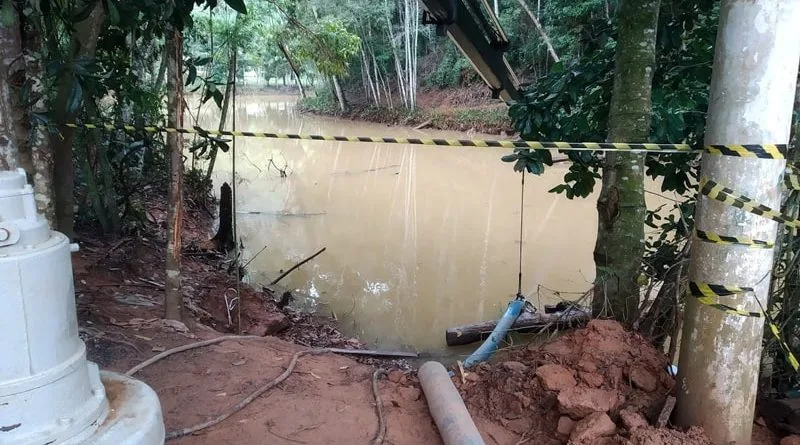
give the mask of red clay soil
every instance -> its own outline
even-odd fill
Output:
[[[699,429],[685,432],[650,427],[674,381],[664,372],[665,358],[636,335],[624,331],[616,322],[594,321],[583,329],[572,332],[544,345],[511,351],[465,375],[454,378],[486,443],[499,445],[544,444],[586,444],[633,444],[637,445],[710,444]],[[227,257],[207,249],[210,229],[205,215],[190,208],[185,222],[183,270],[186,325],[160,319],[163,309],[164,208],[156,203],[148,211],[150,235],[108,241],[82,233],[82,250],[73,257],[81,338],[87,343],[90,358],[106,369],[124,371],[163,350],[235,331],[235,323],[229,323],[223,296],[232,296],[236,278],[227,272]],[[371,379],[376,365],[392,370],[379,384],[387,425],[386,445],[441,444],[414,373],[397,369],[404,364],[327,354],[301,357],[290,377],[220,424],[174,441],[179,444],[369,444],[379,428]],[[242,285],[244,333],[265,335],[262,339],[229,341],[175,355],[145,368],[136,376],[151,385],[160,397],[168,431],[184,428],[218,415],[285,370],[294,353],[307,347],[362,348],[360,341],[341,335],[332,321],[276,307],[270,296]],[[767,429],[757,426],[754,445],[777,443]]]

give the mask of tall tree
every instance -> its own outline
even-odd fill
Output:
[[[182,320],[181,262],[183,206],[183,136],[179,133],[168,133],[166,146],[170,167],[170,176],[168,200],[165,299],[165,319]],[[167,32],[166,50],[167,62],[167,105],[168,115],[167,126],[174,128],[183,128],[183,105],[182,46],[182,31],[174,26],[169,26]]]
[[[80,109],[83,96],[83,87],[76,72],[78,66],[93,58],[96,50],[98,39],[103,28],[105,16],[102,2],[97,2],[88,17],[73,24],[68,59],[61,67],[58,82],[58,91],[53,106],[54,123],[62,124],[74,121]],[[74,235],[74,195],[73,140],[76,132],[69,128],[61,128],[61,136],[53,140],[53,157],[54,169],[53,184],[56,203],[55,206],[57,229],[72,239]]]
[[[595,316],[609,316],[626,323],[632,322],[637,316],[640,297],[638,278],[645,249],[644,223],[646,211],[644,196],[644,154],[608,152],[603,163],[602,188],[597,204],[598,216],[598,234],[594,254],[596,274],[592,307]],[[623,0],[619,12],[619,35],[617,43],[613,93],[609,119],[608,141],[613,142],[647,142],[650,128],[652,75],[654,71],[656,34],[660,0]]]
[[[20,23],[11,1],[4,1],[0,7],[0,170],[7,169],[15,169],[22,166],[15,122],[15,111],[13,96],[13,88],[11,84],[12,74],[18,66],[24,63],[21,56]]]
[[[720,12],[705,138],[705,144],[784,144],[789,141],[793,102],[800,59],[800,41],[796,37],[796,29],[800,19],[800,2],[775,0],[756,2],[737,0],[723,0]],[[762,317],[745,316],[729,313],[690,297],[686,305],[678,374],[676,415],[675,420],[680,426],[701,425],[714,443],[750,444],[753,422],[764,321]],[[704,292],[696,297],[707,297],[736,310],[760,313],[767,303],[774,249],[755,249],[740,245],[696,241],[692,247],[689,279],[698,285],[709,284],[743,289],[718,296]],[[704,154],[701,167],[702,177],[774,209],[780,208],[780,191],[785,165],[783,157],[766,159]],[[732,206],[725,205],[701,194],[696,209],[696,225],[699,230],[716,234],[775,242],[777,226],[775,222]]]

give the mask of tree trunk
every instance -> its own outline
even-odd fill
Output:
[[[55,199],[56,221],[57,229],[70,238],[74,237],[74,190],[73,143],[75,129],[61,127],[61,137],[52,139],[54,168],[53,183]],[[87,58],[93,58],[104,19],[104,12],[102,3],[98,2],[95,8],[87,19],[75,24],[75,31],[72,37],[70,60],[75,61],[78,57]],[[58,92],[55,100],[53,113],[55,121],[58,125],[75,121],[78,109],[70,109],[70,98],[77,81],[73,72],[67,69],[58,81]]]
[[[347,107],[346,104],[346,100],[337,77],[338,76],[332,76],[332,82],[334,89],[339,105],[341,112],[345,112]]]
[[[711,84],[704,144],[781,144],[788,143],[792,118],[792,108],[800,59],[800,42],[797,38],[797,26],[800,21],[800,2],[779,0],[756,2],[737,0],[722,0]],[[700,425],[714,443],[750,445],[761,354],[764,318],[732,315],[689,297],[685,310],[676,389],[677,401],[675,421],[680,426]],[[746,311],[760,312],[761,305],[767,306],[774,250],[697,241],[692,247],[689,277],[691,282],[752,288],[752,291],[713,298],[720,303]],[[701,169],[702,177],[774,209],[779,209],[782,178],[785,166],[784,159],[764,159],[717,155],[703,153]],[[695,223],[698,229],[724,236],[746,237],[770,242],[776,240],[776,222],[700,195],[697,203]]]
[[[12,2],[3,2],[0,8],[0,12],[6,20],[0,20],[0,170],[16,169],[22,167],[19,145],[16,114],[18,111],[15,106],[14,95],[14,88],[12,84],[13,75],[23,64],[21,52],[20,30],[16,12],[13,7]]]
[[[235,79],[236,60],[235,55],[235,50],[232,50],[228,62],[228,69],[225,92],[223,99],[218,128],[219,131],[224,130],[230,105],[231,96]],[[205,176],[207,181],[210,181],[215,165],[216,158],[218,154],[218,147],[214,146],[209,155],[209,165]]]
[[[287,62],[291,70],[296,81],[301,94],[302,98],[306,98],[307,96],[305,89],[301,80],[300,73],[298,68],[295,62],[292,58],[288,48],[283,42],[279,42],[278,46]]]
[[[216,245],[218,250],[226,253],[232,250],[236,247],[233,225],[233,206],[232,189],[226,181],[220,188],[219,215],[219,225],[218,230],[212,240]]]
[[[53,154],[48,129],[44,126],[35,124],[35,115],[45,115],[49,109],[48,89],[45,84],[46,75],[44,66],[45,50],[37,24],[25,21],[22,28],[22,40],[26,74],[30,100],[27,120],[30,127],[29,134],[33,169],[32,174],[37,209],[46,219],[52,228],[56,226],[55,215],[55,203],[53,187]]]
[[[181,320],[182,316],[181,264],[183,201],[183,139],[180,133],[167,133],[167,148],[171,171],[168,200],[166,266],[165,299],[165,319]],[[167,97],[168,127],[183,128],[183,106],[182,45],[182,33],[177,29],[170,27],[168,31],[167,42]]]
[[[167,50],[168,50],[166,43],[163,49],[158,71],[155,83],[155,89],[159,91],[162,87],[166,73],[167,62],[168,58]]]
[[[624,323],[631,323],[637,318],[640,292],[637,281],[645,248],[644,223],[646,211],[644,196],[644,154],[608,152],[603,167],[602,189],[597,205],[599,219],[597,240],[594,252],[596,275],[592,308],[595,316],[608,316]],[[646,142],[649,134],[651,107],[651,86],[655,60],[655,42],[660,0],[623,0],[620,12],[620,28],[616,51],[614,87],[610,112],[608,141],[613,142]]]
[[[537,17],[528,7],[525,3],[525,0],[516,0],[519,4],[527,14],[533,23],[539,33],[547,48],[548,52],[555,63],[561,61],[555,50],[548,35],[546,33],[540,22]]]

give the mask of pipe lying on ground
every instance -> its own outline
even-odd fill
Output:
[[[511,326],[509,330],[523,333],[541,329],[554,330],[562,330],[581,326],[589,321],[591,313],[590,308],[572,307],[566,310],[552,313],[543,313],[539,312],[533,313],[526,312],[521,314]],[[477,323],[449,328],[446,331],[446,345],[451,346],[465,345],[483,340],[496,328],[498,320],[490,320]]]
[[[440,363],[431,361],[425,363],[419,368],[418,377],[430,411],[445,445],[485,445],[483,440],[471,418],[457,390],[453,384],[444,366]]]
[[[508,331],[519,316],[525,304],[524,298],[516,298],[511,302],[503,315],[489,336],[480,347],[467,358],[463,363],[464,368],[469,368],[480,362],[487,360],[491,357],[505,337]]]

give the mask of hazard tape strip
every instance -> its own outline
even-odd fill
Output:
[[[796,372],[800,370],[800,364],[787,343],[783,340],[780,330],[773,320],[768,315],[756,297],[756,300],[761,310],[757,312],[748,311],[736,308],[725,304],[719,303],[719,297],[734,295],[753,292],[753,288],[711,284],[691,281],[689,285],[691,295],[700,303],[731,315],[759,318],[763,317],[768,325],[772,334],[779,344],[781,349],[790,365]]]
[[[786,144],[749,144],[745,145],[705,145],[706,152],[716,155],[720,155],[751,158],[772,159],[784,159],[784,153],[786,150]]]
[[[785,187],[789,190],[800,190],[800,170],[796,165],[787,165],[784,176],[784,181]]]
[[[731,206],[735,207],[756,215],[796,228],[800,227],[800,220],[795,219],[780,213],[769,207],[759,203],[746,196],[740,194],[713,181],[703,177],[700,182],[700,193],[710,198]]]
[[[337,141],[342,142],[356,142],[464,147],[507,148],[552,149],[572,151],[615,151],[638,152],[667,153],[690,153],[701,152],[686,144],[626,143],[568,142],[554,142],[511,140],[490,140],[380,137],[356,136],[312,135],[241,131],[223,131],[204,129],[200,127],[186,128],[178,128],[155,126],[142,126],[80,123],[70,123],[64,125],[69,128],[81,129],[120,130],[128,132],[142,131],[149,133],[167,133],[196,134],[202,136],[227,136],[298,140]]]
[[[752,239],[747,237],[731,236],[720,235],[715,233],[696,229],[695,232],[696,238],[702,241],[711,243],[733,245],[739,245],[754,248],[770,249],[774,247],[774,242]]]

